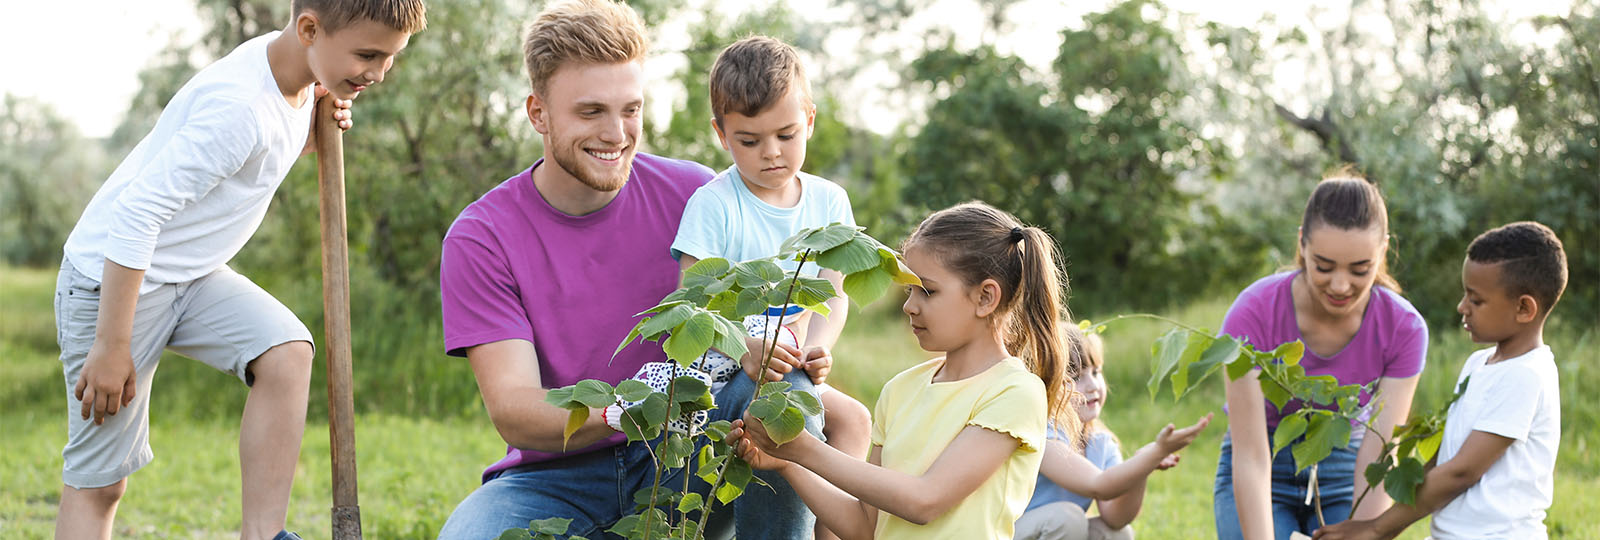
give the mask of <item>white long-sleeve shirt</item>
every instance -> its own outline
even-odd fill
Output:
[[[155,127],[131,152],[97,191],[64,245],[67,259],[83,274],[100,281],[105,260],[145,272],[141,295],[164,283],[180,283],[201,277],[225,265],[258,229],[275,191],[303,150],[308,134],[315,101],[308,99],[299,107],[291,106],[279,88],[267,60],[267,44],[281,32],[273,32],[248,41],[198,73],[183,86],[164,109]]]

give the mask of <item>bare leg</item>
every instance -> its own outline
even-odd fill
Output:
[[[57,540],[95,539],[111,539],[113,521],[118,504],[126,489],[128,479],[124,478],[116,483],[105,487],[80,489],[64,485],[59,505],[55,536]]]
[[[241,423],[239,451],[242,477],[242,513],[241,538],[247,540],[269,540],[284,528],[290,494],[304,430],[313,354],[311,345],[301,340],[275,346],[250,363],[249,369],[254,378]]]
[[[869,410],[861,403],[843,392],[834,389],[823,393],[821,399],[825,412],[824,434],[829,445],[858,459],[866,459],[870,446],[871,415]],[[838,540],[837,536],[823,526],[819,521],[814,530],[816,540]]]

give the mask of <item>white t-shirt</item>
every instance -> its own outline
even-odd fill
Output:
[[[1548,537],[1543,521],[1553,499],[1553,474],[1561,432],[1558,375],[1550,347],[1544,345],[1523,355],[1485,366],[1495,348],[1476,351],[1466,362],[1456,384],[1469,380],[1464,394],[1449,409],[1437,461],[1442,464],[1454,457],[1474,430],[1516,439],[1476,483],[1432,516],[1431,535],[1437,539],[1531,539]]]
[[[801,187],[801,198],[794,207],[780,208],[760,200],[743,182],[735,166],[731,166],[709,183],[697,189],[686,205],[677,235],[671,247],[674,259],[685,253],[699,259],[719,257],[735,263],[777,255],[784,241],[802,229],[824,226],[835,222],[856,225],[848,197],[844,189],[830,181],[804,172],[796,173]],[[808,261],[802,271],[805,275],[816,276],[819,268],[814,261]],[[778,264],[786,270],[793,270],[797,264],[793,261],[782,261]]]
[[[257,230],[274,193],[305,146],[315,102],[309,98],[299,108],[290,105],[279,88],[267,60],[267,44],[281,32],[273,32],[243,43],[232,52],[199,72],[182,87],[163,110],[154,128],[127,156],[96,193],[65,243],[66,257],[80,273],[99,281],[106,259],[126,267],[146,270],[140,293],[149,292],[161,284],[184,282],[199,278],[225,265]]]

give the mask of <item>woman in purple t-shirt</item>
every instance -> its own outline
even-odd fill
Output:
[[[1222,333],[1247,341],[1260,351],[1297,339],[1305,343],[1304,366],[1308,375],[1332,375],[1342,384],[1377,383],[1374,393],[1360,396],[1374,427],[1387,435],[1407,417],[1426,352],[1428,333],[1420,314],[1400,294],[1400,287],[1387,272],[1385,256],[1388,244],[1386,205],[1376,187],[1349,169],[1320,181],[1307,202],[1299,236],[1294,270],[1264,277],[1244,290],[1226,313]],[[1293,400],[1281,411],[1265,400],[1255,371],[1226,384],[1230,429],[1223,442],[1214,489],[1214,516],[1219,539],[1286,539],[1295,530],[1309,535],[1319,526],[1314,508],[1306,502],[1311,469],[1296,473],[1291,452],[1270,453],[1269,441],[1280,417],[1301,407]],[[1365,438],[1362,426],[1355,427],[1349,447],[1337,449],[1317,466],[1323,517],[1331,524],[1349,519],[1353,498],[1368,486],[1360,471],[1380,457],[1382,444],[1378,437]],[[1379,485],[1364,500],[1359,517],[1372,518],[1392,504]]]

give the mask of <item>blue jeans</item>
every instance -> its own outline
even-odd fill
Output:
[[[471,540],[494,539],[507,529],[528,527],[530,521],[555,517],[573,519],[567,534],[595,539],[616,537],[603,531],[625,516],[634,513],[633,493],[650,485],[655,472],[645,443],[630,443],[544,462],[529,464],[502,471],[486,481],[456,507],[439,534],[441,540]],[[734,502],[731,521],[726,510],[711,515],[707,538],[726,537],[735,531],[741,540],[810,538],[815,518],[786,482],[776,473],[757,471],[755,475],[773,486],[772,490],[751,481],[744,495]],[[728,383],[714,398],[719,407],[711,411],[711,421],[740,418],[753,397],[756,384],[741,374]],[[797,389],[815,393],[815,388],[802,370],[795,370],[784,379]],[[673,490],[683,488],[683,468],[663,474],[661,485]],[[822,438],[822,414],[806,419],[806,430]],[[690,488],[705,496],[710,487],[695,476]]]
[[[1314,505],[1305,504],[1311,469],[1296,473],[1294,461],[1290,447],[1286,447],[1273,457],[1271,468],[1271,508],[1275,539],[1287,540],[1293,530],[1309,535],[1319,527]],[[1349,519],[1353,500],[1355,459],[1359,442],[1349,447],[1336,449],[1318,464],[1318,481],[1323,517],[1329,525]],[[1214,515],[1218,540],[1234,540],[1242,538],[1233,487],[1231,437],[1224,436],[1214,486]]]

